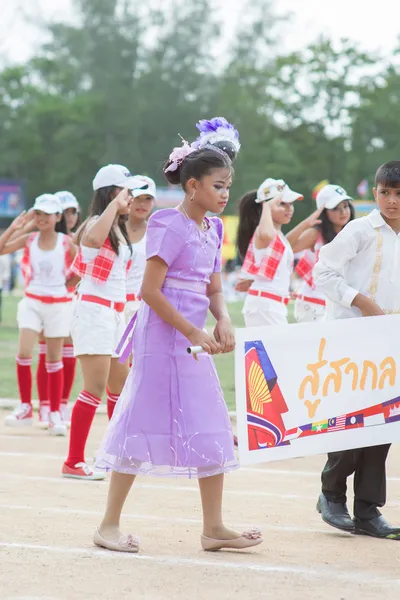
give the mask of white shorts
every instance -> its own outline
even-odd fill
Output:
[[[325,320],[326,316],[326,307],[322,305],[305,301],[300,299],[296,299],[294,312],[295,316],[297,322],[301,323],[310,322],[315,322]]]
[[[75,304],[74,312],[72,320],[71,333],[74,349],[75,356],[88,355],[108,355],[117,358],[115,350],[125,330],[125,326],[124,313],[99,304],[78,300]]]
[[[135,301],[130,301],[126,302],[126,303],[124,311],[124,315],[126,324],[128,324],[134,315],[138,310],[140,306],[141,302],[139,300]]]
[[[287,307],[284,303],[281,303],[271,299],[247,294],[242,311],[246,327],[268,326],[277,325],[284,325],[288,324]]]
[[[43,332],[45,338],[63,338],[69,336],[73,310],[72,302],[65,302],[50,304],[45,303],[35,299],[25,297],[18,303],[17,320],[19,329],[30,329],[38,333]]]

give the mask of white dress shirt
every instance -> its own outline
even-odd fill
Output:
[[[317,287],[329,300],[327,308],[327,318],[334,319],[357,317],[363,316],[358,308],[351,306],[356,295],[360,293],[372,299],[385,313],[400,313],[400,236],[385,221],[377,209],[368,215],[350,222],[335,238],[332,242],[322,247],[319,256],[319,260],[314,269],[314,280]]]

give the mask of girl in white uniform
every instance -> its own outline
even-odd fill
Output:
[[[99,170],[93,182],[94,195],[89,213],[89,217],[78,235],[80,248],[71,269],[81,278],[71,329],[75,355],[79,358],[85,386],[79,395],[72,412],[69,452],[62,470],[63,477],[83,479],[104,479],[104,474],[95,472],[86,464],[84,455],[86,443],[95,413],[107,388],[107,402],[109,417],[123,388],[129,367],[128,363],[119,365],[115,350],[125,330],[124,310],[126,299],[126,278],[131,262],[131,249],[126,227],[126,219],[119,217],[129,214],[132,198],[128,190],[135,188],[135,179],[126,168],[120,165],[109,165]]]
[[[320,250],[326,244],[330,243],[349,221],[355,219],[355,212],[352,203],[352,199],[342,187],[330,184],[319,190],[316,200],[318,211],[313,215],[319,219],[313,226],[306,220],[301,223],[286,236],[293,247],[294,252],[304,251],[303,255],[296,266],[295,270],[302,280],[295,304],[295,317],[298,322],[306,322],[319,321],[325,319],[326,307],[325,297],[322,291],[316,288],[313,279],[313,269],[318,260]]]
[[[238,291],[248,291],[243,308],[243,313],[246,327],[287,324],[287,305],[289,301],[289,291],[293,265],[293,252],[291,246],[281,231],[281,226],[290,223],[294,210],[293,205],[294,201],[303,199],[302,195],[291,190],[283,180],[266,179],[256,192],[250,192],[243,197],[240,203],[239,216],[238,245],[239,251],[244,260],[242,268],[242,277],[237,286]]]
[[[131,205],[127,228],[132,250],[132,263],[128,273],[126,284],[127,300],[125,310],[125,320],[128,323],[138,309],[140,304],[140,290],[142,283],[146,262],[146,238],[147,222],[153,208],[156,195],[156,187],[154,181],[150,178],[143,176],[135,176],[136,183],[136,187],[132,190],[133,200]]]
[[[61,419],[68,428],[70,425],[70,410],[68,404],[75,377],[76,367],[76,359],[74,355],[72,340],[69,335],[64,341],[62,355],[64,378],[62,396],[60,407]],[[45,365],[46,344],[42,333],[39,338],[39,351],[37,371],[36,376],[38,396],[40,404],[39,415],[39,426],[42,428],[48,428],[48,417],[50,408],[47,391],[47,373]],[[80,206],[75,196],[70,191],[60,191],[55,193],[62,207],[65,226],[65,231],[71,238],[79,225],[80,215]],[[68,290],[71,295],[73,302],[75,298],[75,288],[73,287]]]
[[[60,404],[63,386],[63,373],[62,352],[63,340],[69,333],[72,312],[71,298],[68,294],[66,284],[69,268],[76,251],[75,247],[69,237],[56,231],[56,225],[61,220],[62,208],[57,197],[51,194],[44,194],[36,199],[33,207],[35,232],[21,235],[12,239],[15,233],[26,226],[29,219],[24,213],[17,218],[0,238],[0,254],[8,254],[24,248],[24,254],[21,265],[27,283],[24,299],[19,303],[17,319],[20,332],[19,337],[17,363],[17,373],[21,404],[5,421],[8,426],[22,426],[32,424],[32,376],[31,369],[33,349],[39,334],[43,331],[46,344],[46,361],[48,397],[50,403],[49,430],[52,435],[66,435],[66,428],[60,416]]]

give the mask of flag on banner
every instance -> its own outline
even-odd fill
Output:
[[[283,442],[286,429],[281,415],[289,411],[278,385],[276,373],[261,341],[245,342],[246,397],[247,405],[247,419],[249,450],[254,450],[277,446]]]
[[[318,183],[314,188],[312,194],[312,198],[315,200],[319,191],[329,184],[329,181],[325,179]]]
[[[357,193],[361,198],[365,198],[367,196],[369,189],[369,187],[367,179],[363,179],[359,184],[357,188]]]

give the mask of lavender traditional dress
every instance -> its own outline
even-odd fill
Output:
[[[146,304],[142,302],[133,336],[134,364],[118,402],[104,440],[97,456],[96,467],[105,470],[112,470],[123,473],[194,477],[206,477],[230,471],[239,467],[234,455],[232,428],[213,360],[206,354],[199,355],[199,362],[187,353],[188,339],[164,321]],[[202,233],[195,223],[175,209],[159,210],[150,218],[147,233],[147,258],[158,256],[168,264],[168,272],[162,290],[169,302],[196,327],[204,328],[209,305],[206,289],[212,273],[221,271],[222,223],[218,218],[208,219],[209,229]]]

